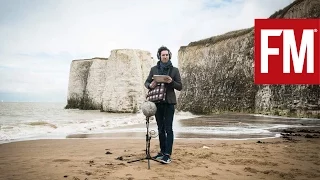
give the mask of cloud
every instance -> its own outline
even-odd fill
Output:
[[[55,96],[64,94],[66,99],[70,64],[73,59],[77,59],[97,57],[108,57],[112,49],[131,48],[149,50],[155,58],[157,49],[160,45],[167,45],[173,52],[173,64],[178,67],[177,54],[179,47],[191,42],[238,29],[253,27],[254,18],[267,18],[273,13],[289,4],[292,0],[211,0],[200,0],[196,1],[178,0],[173,1],[165,0],[161,1],[137,0],[133,1],[127,0],[119,0],[115,1],[107,0],[48,0],[44,1],[36,0],[25,1],[21,0],[2,0],[0,4],[0,69],[0,93],[8,93],[17,92],[46,94],[50,92]]]

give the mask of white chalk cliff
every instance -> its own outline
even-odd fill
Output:
[[[182,81],[184,84],[184,89],[179,96],[177,109],[181,111],[187,111],[200,114],[209,113],[234,112],[257,113],[273,115],[277,115],[303,117],[313,117],[320,118],[320,85],[254,85],[254,27],[250,28],[238,30],[190,43],[186,46],[181,46],[178,53],[179,65]],[[296,0],[289,5],[271,15],[270,18],[320,18],[320,0]]]
[[[156,62],[151,56],[151,52],[135,49],[119,49],[115,50],[112,50],[109,58],[97,58],[72,61],[70,70],[68,92],[68,103],[66,108],[93,109],[100,109],[101,111],[114,112],[137,112],[140,108],[141,103],[144,101],[147,90],[144,86],[145,79],[146,79],[151,68]]]

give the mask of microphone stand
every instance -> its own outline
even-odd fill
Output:
[[[146,126],[147,130],[146,135],[146,157],[144,158],[128,161],[127,163],[130,163],[140,161],[147,159],[148,161],[148,169],[150,169],[150,159],[155,161],[159,162],[159,161],[155,159],[150,156],[150,141],[152,137],[149,134],[149,117],[146,117]]]

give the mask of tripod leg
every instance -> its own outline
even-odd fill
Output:
[[[147,116],[146,121],[146,126],[147,130],[146,137],[146,149],[145,150],[146,156],[147,157],[138,159],[130,161],[126,162],[129,163],[140,161],[145,160],[147,160],[145,159],[149,160],[148,153],[148,145],[149,131],[148,133],[149,129],[149,125],[148,127],[149,123],[149,120]]]
[[[157,160],[152,158],[150,155],[150,144],[151,136],[149,136],[149,117],[147,117],[146,120],[146,126],[147,130],[146,139],[146,157],[144,158],[133,160],[126,162],[129,163],[140,161],[145,160],[147,159],[148,161],[148,169],[150,169],[150,159],[158,162],[161,162]]]
[[[146,151],[146,153],[148,161],[148,169],[150,169],[150,158],[151,160],[150,151],[150,141],[151,137],[149,137],[149,118],[148,116],[146,120],[147,124],[147,130],[146,141],[147,139],[146,148],[147,146]]]
[[[133,161],[129,161],[126,163],[130,163],[140,161],[147,159],[148,158],[140,158],[142,159],[131,160]]]

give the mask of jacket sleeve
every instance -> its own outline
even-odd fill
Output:
[[[153,75],[152,68],[151,68],[148,76],[145,82],[145,84],[144,84],[147,89],[150,89],[149,85],[151,84]]]
[[[170,87],[172,87],[177,90],[180,91],[182,90],[182,85],[180,73],[178,68],[176,68],[176,72],[177,71],[172,79],[172,82],[170,83],[169,84]]]

